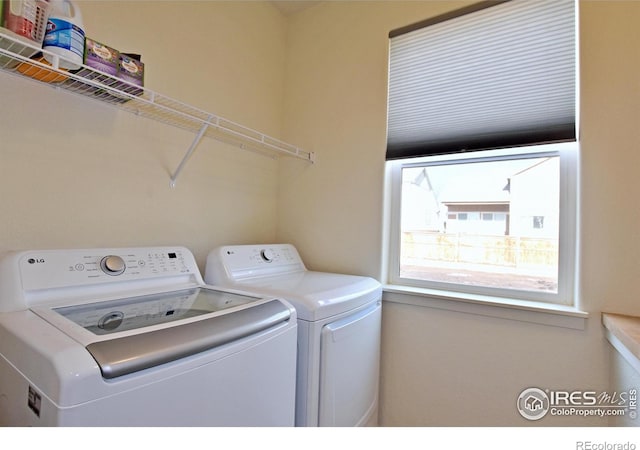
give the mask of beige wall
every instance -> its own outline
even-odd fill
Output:
[[[155,245],[185,245],[193,250],[202,268],[207,251],[214,246],[228,243],[274,241],[276,226],[277,161],[205,138],[172,189],[168,180],[191,143],[194,135],[82,98],[1,74],[0,107],[0,211],[0,251],[14,249]],[[267,2],[229,2],[173,1],[149,2],[80,1],[86,35],[120,50],[141,54],[146,66],[146,87],[276,137],[281,134],[286,26],[284,16]]]
[[[640,3],[632,1],[615,1],[611,2],[590,1],[582,3],[581,77],[582,203],[581,219],[582,227],[581,287],[584,301],[594,309],[625,314],[640,315],[640,285],[638,281],[640,262],[640,209],[637,204],[640,197],[640,180],[637,175],[640,164],[640,131],[638,127],[640,116],[640,81],[638,74],[640,67],[640,30],[637,25],[640,18]]]
[[[319,161],[313,166],[294,160],[274,161],[208,140],[203,141],[173,190],[169,186],[169,176],[193,139],[193,135],[2,74],[0,120],[0,208],[1,249],[181,244],[193,249],[201,265],[208,249],[217,244],[280,241],[296,243],[311,269],[380,276],[386,112],[387,31],[467,3],[450,1],[326,2],[286,19],[266,2],[90,2],[80,2],[88,35],[123,50],[141,53],[147,66],[147,87],[317,152]],[[516,394],[529,385],[561,389],[604,389],[608,384],[609,347],[601,335],[600,310],[640,315],[640,287],[636,283],[640,244],[638,199],[640,188],[635,172],[640,160],[637,124],[640,90],[637,82],[640,2],[582,1],[581,133],[583,146],[582,164],[580,304],[592,314],[584,331],[580,331],[395,303],[384,304],[381,415],[383,425],[529,425],[516,414]],[[544,422],[540,425],[594,425],[603,421],[570,419]]]
[[[381,405],[381,422],[385,425],[532,425],[519,416],[514,405],[520,391],[531,386],[555,389],[608,389],[609,383],[608,359],[610,348],[602,336],[600,317],[601,310],[640,315],[640,287],[637,283],[640,250],[639,211],[640,184],[635,173],[640,164],[638,125],[640,92],[637,75],[640,65],[638,58],[640,2],[582,1],[581,5],[581,108],[582,162],[580,306],[591,314],[584,332],[568,329],[389,302],[384,303]],[[387,31],[455,8],[464,3],[427,1],[395,2],[326,2],[293,17],[289,25],[284,120],[286,138],[318,151],[318,164],[302,171],[297,163],[283,162],[279,198],[278,239],[294,242],[311,268],[379,276],[383,262],[381,250],[386,106]],[[606,420],[573,418],[547,418],[536,425],[602,425]]]

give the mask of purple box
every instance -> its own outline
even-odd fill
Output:
[[[120,52],[117,50],[102,44],[90,38],[85,38],[85,47],[84,64],[89,67],[93,68],[106,73],[114,77],[116,77],[118,73]]]
[[[119,68],[118,77],[123,80],[141,87],[144,86],[144,64],[140,61],[120,52],[119,59]]]

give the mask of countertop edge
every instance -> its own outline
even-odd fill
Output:
[[[621,314],[602,312],[602,322],[604,327],[627,348],[632,355],[640,361],[640,317],[623,315]]]

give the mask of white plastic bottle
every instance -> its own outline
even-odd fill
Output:
[[[49,62],[53,64],[53,56],[46,54],[48,52],[56,54],[63,58],[59,60],[59,67],[72,70],[78,69],[83,62],[85,39],[85,35],[83,27],[82,18],[79,8],[70,0],[50,0],[52,9],[47,24],[46,33],[44,37],[43,47],[45,59]]]

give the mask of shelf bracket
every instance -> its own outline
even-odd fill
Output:
[[[203,124],[184,156],[180,163],[174,172],[171,177],[170,185],[173,189],[176,185],[176,181],[181,172],[186,164],[187,161],[191,156],[204,135],[213,117],[211,114]]]

